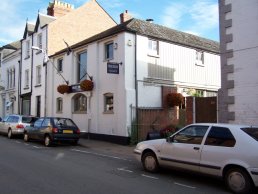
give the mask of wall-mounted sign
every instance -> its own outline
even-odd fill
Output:
[[[121,63],[108,62],[107,65],[107,73],[114,74],[119,74],[119,64]]]

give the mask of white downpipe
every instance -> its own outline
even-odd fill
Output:
[[[193,97],[193,123],[196,123],[196,97]]]

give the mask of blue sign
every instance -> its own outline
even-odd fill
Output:
[[[119,74],[119,63],[109,62],[107,64],[107,73],[114,74]]]

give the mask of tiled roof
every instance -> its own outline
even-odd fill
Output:
[[[93,36],[83,41],[78,43],[71,46],[72,49],[101,39],[124,31],[135,33],[152,38],[155,38],[164,41],[193,48],[215,53],[219,54],[219,43],[215,41],[207,39],[201,37],[186,33],[175,30],[159,25],[145,21],[137,19],[132,19],[125,22],[107,30],[103,32]],[[66,51],[64,49],[55,54],[59,54]]]

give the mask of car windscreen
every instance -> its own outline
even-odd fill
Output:
[[[241,128],[242,130],[257,141],[258,141],[258,127],[247,127],[245,128]]]
[[[31,124],[29,123],[33,123],[38,119],[35,117],[29,117],[23,116],[22,119],[22,123],[26,123]]]
[[[60,118],[56,118],[54,119],[54,123],[56,126],[63,127],[77,127],[74,122],[70,119]]]

